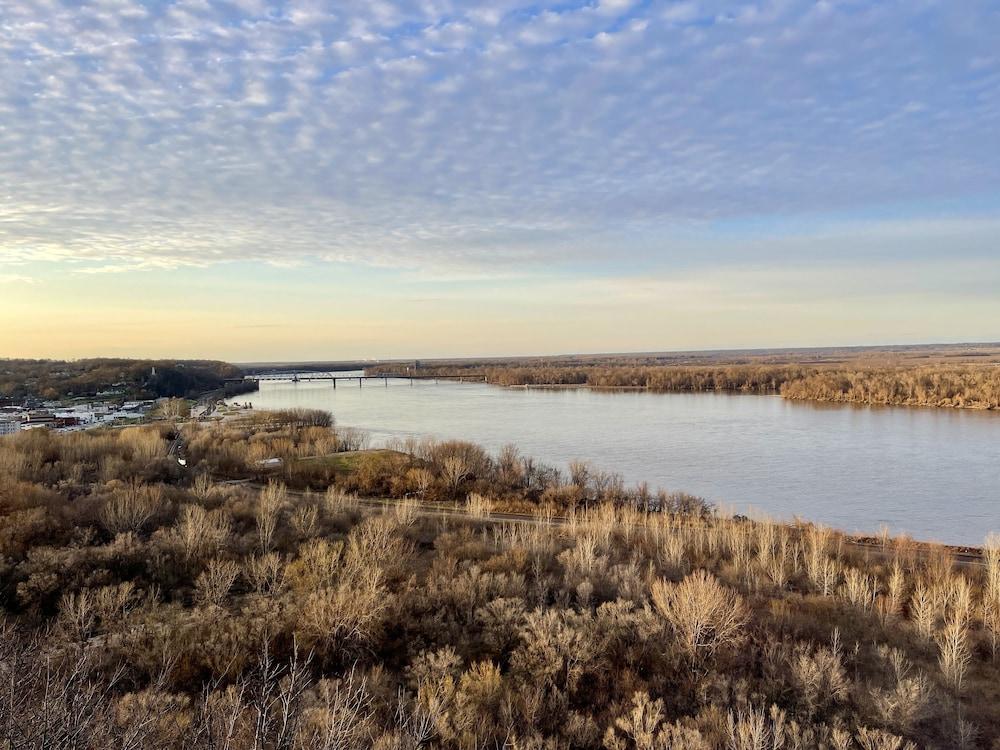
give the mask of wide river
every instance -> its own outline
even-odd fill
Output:
[[[514,389],[467,383],[389,381],[385,388],[380,380],[358,383],[262,383],[260,392],[236,398],[264,409],[303,407],[332,411],[338,424],[368,430],[374,447],[396,437],[429,436],[470,440],[494,452],[509,442],[543,463],[563,468],[573,459],[587,460],[598,468],[619,473],[626,481],[702,495],[722,508],[789,519],[796,516],[851,531],[875,532],[883,525],[918,539],[958,544],[980,544],[989,531],[1000,531],[1000,413],[921,408],[876,408],[791,402],[776,396]]]

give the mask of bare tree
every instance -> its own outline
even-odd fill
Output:
[[[957,695],[961,693],[966,675],[971,661],[971,653],[968,643],[968,635],[966,625],[958,618],[951,618],[937,637],[939,652],[938,660],[944,678]]]
[[[187,400],[179,398],[171,398],[161,402],[157,409],[158,413],[165,419],[170,420],[174,420],[190,415],[190,404]]]
[[[338,680],[323,680],[316,685],[316,703],[304,712],[304,721],[300,736],[301,746],[314,750],[351,750],[371,744],[372,722],[375,714],[365,678],[358,677],[353,667],[348,674]]]
[[[256,514],[256,522],[261,552],[267,552],[271,549],[275,532],[278,526],[281,511],[287,499],[287,490],[284,484],[272,481],[259,492]]]
[[[219,606],[228,595],[240,572],[240,568],[238,564],[232,561],[215,559],[210,561],[205,569],[196,580],[197,600],[202,604],[212,606]]]
[[[209,512],[199,505],[187,504],[182,506],[179,518],[171,532],[170,537],[186,561],[201,559],[210,552],[223,546],[230,536],[231,530],[229,518],[223,511],[219,510]]]
[[[434,479],[433,472],[423,466],[409,470],[408,474],[421,498],[425,497],[428,490],[433,483]]]
[[[292,526],[300,538],[308,538],[313,536],[316,532],[319,515],[319,508],[315,502],[304,501],[294,508],[289,519]]]
[[[195,480],[192,486],[191,492],[200,502],[204,503],[210,499],[215,492],[216,488],[212,480],[210,475],[206,473],[201,473]]]
[[[468,461],[461,455],[452,455],[444,458],[441,467],[441,474],[447,485],[454,493],[458,488],[462,482],[469,474],[470,469]]]
[[[75,648],[65,649],[58,654],[43,655],[41,644],[36,638],[25,638],[0,620],[0,738],[8,748],[64,748],[71,750],[93,747],[109,723],[110,698],[122,680],[124,669],[119,667],[100,675],[96,663],[86,651]]]
[[[523,485],[524,479],[524,467],[521,460],[519,449],[514,444],[507,444],[501,449],[497,459],[497,469],[500,480],[507,485],[514,487],[519,487]]]
[[[270,594],[281,593],[285,586],[285,565],[279,556],[273,552],[260,555],[252,556],[246,559],[244,565],[244,575],[259,594]]]

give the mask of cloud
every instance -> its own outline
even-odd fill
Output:
[[[761,217],[796,217],[927,206],[997,193],[1000,170],[1000,76],[994,46],[1000,11],[988,0],[813,3],[809,0],[530,2],[523,0],[388,0],[333,5],[313,0],[268,0],[63,3],[56,0],[5,0],[0,47],[0,261],[51,261],[86,272],[204,265],[247,260],[289,265],[317,259],[421,270],[453,268],[461,276],[497,266],[549,267],[577,262],[670,262],[683,229]]]
[[[20,274],[16,274],[0,273],[0,285],[7,284],[31,284],[36,283],[36,280],[28,276]]]

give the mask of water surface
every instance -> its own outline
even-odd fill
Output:
[[[877,408],[792,402],[773,396],[714,394],[665,394],[571,390],[504,389],[483,384],[389,381],[385,388],[380,380],[357,383],[261,383],[261,391],[234,400],[251,400],[256,408],[308,407],[332,411],[339,425],[363,428],[371,433],[375,446],[392,437],[427,436],[473,440],[495,453],[504,443],[516,443],[524,454],[563,469],[573,459],[588,460],[599,468],[621,474],[629,484],[646,480],[651,486],[694,493],[741,513],[750,508],[787,520],[797,516],[851,531],[877,531],[882,524],[920,539],[979,545],[989,530],[1000,530],[1000,414],[928,408]]]

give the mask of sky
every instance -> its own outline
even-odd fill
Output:
[[[215,0],[0,0],[0,357],[158,356],[244,361],[493,355],[1000,340],[1000,5],[993,0],[758,0],[605,0],[556,2],[515,0]]]

